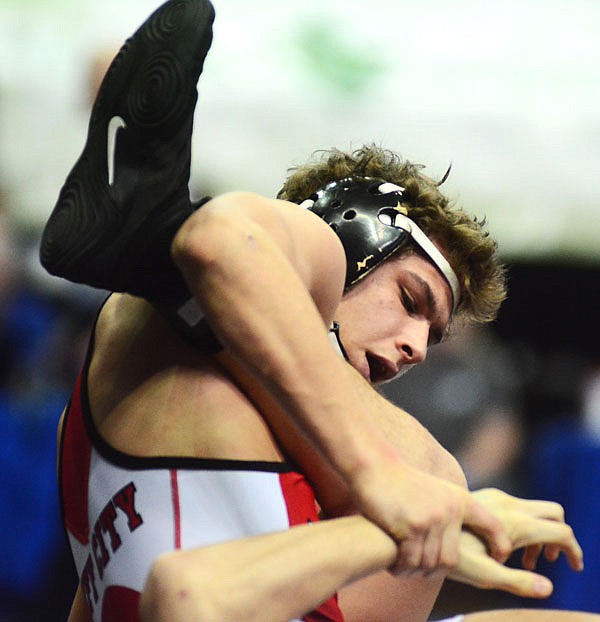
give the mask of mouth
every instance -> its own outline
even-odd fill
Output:
[[[373,384],[379,384],[390,380],[397,375],[398,371],[395,365],[386,359],[370,352],[366,352],[366,358],[369,370],[368,374],[370,382]]]

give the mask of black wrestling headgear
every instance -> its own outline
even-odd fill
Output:
[[[331,182],[300,204],[318,215],[329,224],[339,237],[346,253],[347,267],[345,288],[349,288],[362,278],[394,252],[412,239],[427,255],[449,283],[453,296],[453,310],[457,306],[459,299],[459,286],[457,277],[446,259],[421,229],[407,215],[407,209],[401,205],[403,188],[381,179],[365,177],[350,177]]]

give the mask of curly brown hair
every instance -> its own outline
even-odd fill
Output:
[[[454,317],[466,322],[486,323],[495,319],[502,301],[506,298],[506,270],[498,258],[497,244],[486,229],[485,219],[478,219],[452,204],[439,187],[446,177],[437,182],[422,173],[423,165],[412,163],[391,151],[372,144],[348,153],[336,149],[315,152],[315,160],[304,165],[290,169],[290,174],[278,194],[278,198],[299,203],[330,182],[352,176],[380,178],[403,187],[403,204],[408,210],[408,214],[430,238],[438,244],[457,275],[460,286],[460,300]]]

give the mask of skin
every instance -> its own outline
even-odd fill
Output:
[[[173,257],[225,349],[215,357],[204,356],[180,340],[147,302],[125,295],[113,295],[100,314],[88,380],[92,417],[102,437],[117,449],[138,456],[165,455],[279,461],[289,454],[308,476],[327,515],[333,517],[358,512],[371,519],[395,545],[391,569],[397,576],[394,596],[398,611],[413,611],[415,620],[425,620],[447,571],[458,566],[462,524],[483,537],[491,554],[498,559],[509,554],[512,544],[499,519],[466,490],[464,476],[454,459],[408,414],[392,406],[368,385],[384,376],[424,359],[427,346],[440,338],[450,317],[451,293],[444,279],[428,260],[417,254],[389,260],[342,298],[346,259],[338,239],[322,220],[295,205],[243,193],[234,193],[212,200],[185,222],[173,242]],[[334,319],[341,321],[352,366],[341,360],[330,346],[326,330]],[[360,620],[347,605],[347,620]]]
[[[335,316],[340,324],[340,335],[351,364],[371,383],[376,384],[389,380],[409,367],[425,360],[428,347],[441,341],[449,322],[452,299],[450,289],[446,281],[432,263],[417,254],[409,254],[385,262],[370,275],[357,283],[343,298]]]
[[[164,555],[154,564],[140,603],[143,622],[173,622],[195,620],[203,622],[235,622],[242,617],[249,622],[282,622],[302,616],[338,588],[393,562],[395,554],[394,541],[362,516],[348,518],[326,521],[316,525],[297,527],[287,531],[190,551],[178,551]],[[580,568],[581,552],[569,527],[561,521],[561,507],[553,503],[521,500],[496,490],[488,489],[479,493],[483,502],[495,507],[511,538],[513,548],[526,547],[526,556],[546,543],[549,557],[563,551],[574,568]],[[504,567],[489,558],[478,539],[464,532],[461,541],[462,554],[457,573],[477,569],[475,584],[482,588],[502,584],[503,588],[521,594],[545,596],[552,585],[539,575]],[[425,619],[409,609],[382,605],[371,591],[362,591],[362,620],[402,622],[408,619]],[[511,612],[492,614],[491,620],[525,619],[543,622],[546,611],[533,612],[524,612],[514,619]],[[586,619],[579,614],[563,612],[552,617],[564,620]],[[488,619],[483,612],[474,617],[482,622]],[[343,607],[347,602],[342,590],[339,596]]]

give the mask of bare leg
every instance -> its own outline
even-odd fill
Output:
[[[395,577],[388,572],[383,571],[361,579],[352,584],[340,589],[338,593],[340,607],[344,614],[344,621],[349,622],[422,622],[428,619],[440,590],[443,578],[431,578],[417,577],[413,578]]]

